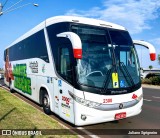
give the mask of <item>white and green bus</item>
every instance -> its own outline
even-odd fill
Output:
[[[78,126],[98,123],[121,119],[137,115],[142,111],[143,97],[140,76],[140,68],[137,53],[134,44],[149,47],[151,60],[155,60],[155,50],[153,46],[146,42],[137,40],[133,41],[125,28],[119,25],[99,20],[80,17],[62,16],[56,16],[48,19],[41,23],[31,30],[19,38],[5,49],[4,53],[5,69],[5,83],[10,89],[10,91],[16,91],[38,103],[43,107],[45,113],[49,114],[53,112],[65,120]]]

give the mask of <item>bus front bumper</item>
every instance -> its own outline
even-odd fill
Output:
[[[119,119],[127,118],[133,116],[137,115],[142,111],[143,99],[143,97],[140,101],[131,107],[126,108],[124,109],[110,110],[104,111],[106,110],[100,110],[93,108],[87,107],[83,105],[76,102],[75,103],[75,125],[78,126],[88,125],[93,124],[106,122],[111,121],[117,120],[116,117],[116,115],[120,115],[125,113],[125,116],[121,116]]]

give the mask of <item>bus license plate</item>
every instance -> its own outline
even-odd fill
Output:
[[[121,119],[126,118],[126,112],[121,112],[123,113],[119,113],[115,114],[115,119],[117,120]]]

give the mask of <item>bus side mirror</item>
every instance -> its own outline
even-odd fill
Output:
[[[147,42],[140,40],[133,40],[133,43],[136,45],[140,45],[145,47],[148,48],[150,53],[150,57],[151,61],[154,61],[156,58],[156,54],[155,49],[153,45]]]
[[[72,32],[64,32],[56,35],[58,36],[56,37],[63,37],[68,38],[71,42],[73,50],[74,56],[74,58],[78,59],[82,59],[82,43],[79,36],[76,34]]]

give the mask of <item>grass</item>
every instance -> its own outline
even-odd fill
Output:
[[[64,129],[60,124],[53,119],[46,115],[42,112],[26,103],[5,90],[4,90],[0,88],[0,129],[30,129],[34,130],[41,129]],[[69,135],[58,135],[46,136],[48,135],[40,136],[37,137],[47,137],[68,138],[74,138],[78,136],[74,135],[68,130]],[[25,136],[28,137],[30,136]],[[33,137],[32,135],[31,137]]]

